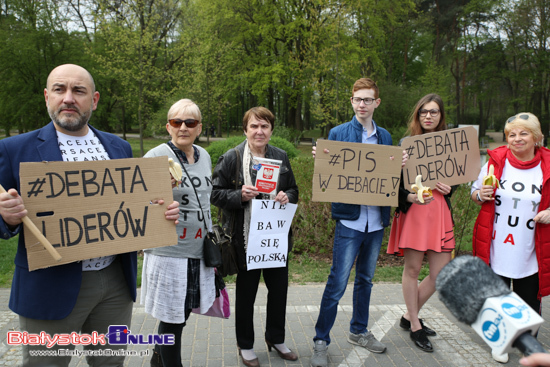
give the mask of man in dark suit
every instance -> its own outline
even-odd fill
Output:
[[[88,124],[92,111],[96,109],[99,98],[92,76],[86,69],[76,65],[67,64],[56,67],[49,75],[44,93],[47,108],[52,121],[43,128],[24,134],[0,140],[0,184],[9,191],[0,195],[0,237],[6,239],[19,234],[19,240],[9,306],[20,318],[20,329],[31,334],[39,334],[43,331],[52,337],[56,334],[66,335],[74,332],[83,334],[106,333],[109,325],[130,325],[133,301],[136,297],[137,256],[135,252],[97,258],[29,272],[21,218],[28,214],[20,195],[19,166],[20,162],[63,161],[75,161],[132,158],[131,144],[114,135],[99,131]],[[38,356],[30,354],[47,349],[45,345],[23,345],[23,365],[68,366],[71,356]],[[87,356],[88,364],[96,366],[122,366],[125,356]],[[167,220],[178,221],[178,203],[174,202],[167,207],[165,214]],[[94,350],[114,347],[98,343],[84,348]],[[55,345],[50,351],[58,349],[73,349],[74,345]],[[73,149],[78,146],[94,147],[89,149]]]

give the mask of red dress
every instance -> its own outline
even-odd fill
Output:
[[[426,205],[412,204],[406,213],[400,212],[396,212],[393,219],[387,251],[387,253],[403,256],[403,249],[412,249],[425,252],[429,250],[437,252],[451,252],[455,247],[455,242],[453,228],[453,222],[449,208],[443,196],[437,190],[433,190],[434,201]]]

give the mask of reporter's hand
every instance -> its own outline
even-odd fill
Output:
[[[550,366],[550,354],[544,353],[534,353],[526,357],[521,358],[519,361],[520,364],[524,366]]]

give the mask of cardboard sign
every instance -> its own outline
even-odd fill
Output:
[[[174,223],[165,219],[166,204],[173,203],[173,198],[168,161],[165,157],[78,162],[56,162],[20,163],[21,194],[28,212],[28,216],[62,256],[61,262],[55,261],[30,231],[25,228],[25,242],[30,270],[34,270],[81,260],[134,251],[143,249],[177,244],[177,235]],[[152,200],[164,199],[165,205],[150,204]]]
[[[312,201],[335,202],[366,205],[389,206],[398,206],[398,192],[401,172],[402,154],[403,149],[399,147],[383,145],[355,143],[324,140],[318,140],[313,179]],[[328,149],[330,153],[324,153],[324,149]]]
[[[251,200],[251,218],[246,257],[247,267],[248,270],[256,269],[273,268],[282,267],[286,266],[288,249],[288,235],[295,212],[297,208],[297,204],[288,203],[284,205],[273,200]]]
[[[417,175],[422,175],[423,186],[434,188],[437,182],[441,182],[451,186],[469,182],[477,179],[481,168],[479,147],[476,128],[471,126],[460,128],[425,134],[405,138],[401,143],[401,147],[408,152],[409,158],[403,170],[404,187],[409,190],[414,183]]]

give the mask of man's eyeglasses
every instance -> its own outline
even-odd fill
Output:
[[[424,109],[420,109],[422,110],[419,110],[419,115],[422,117],[428,116],[427,115],[429,112],[432,117],[436,117],[439,115],[440,111],[441,110],[436,109],[428,110]]]
[[[518,118],[520,118],[524,120],[528,120],[529,119],[529,115],[525,114],[520,114],[522,115],[515,115],[511,117],[507,120],[507,123],[511,123],[513,121]]]
[[[362,100],[363,101],[365,105],[370,105],[376,100],[372,98],[367,98],[351,97],[351,100],[353,104],[360,104]]]
[[[191,119],[182,120],[180,119],[169,119],[168,121],[171,126],[176,128],[180,128],[183,123],[189,128],[193,128],[197,126],[200,123],[199,120]]]

